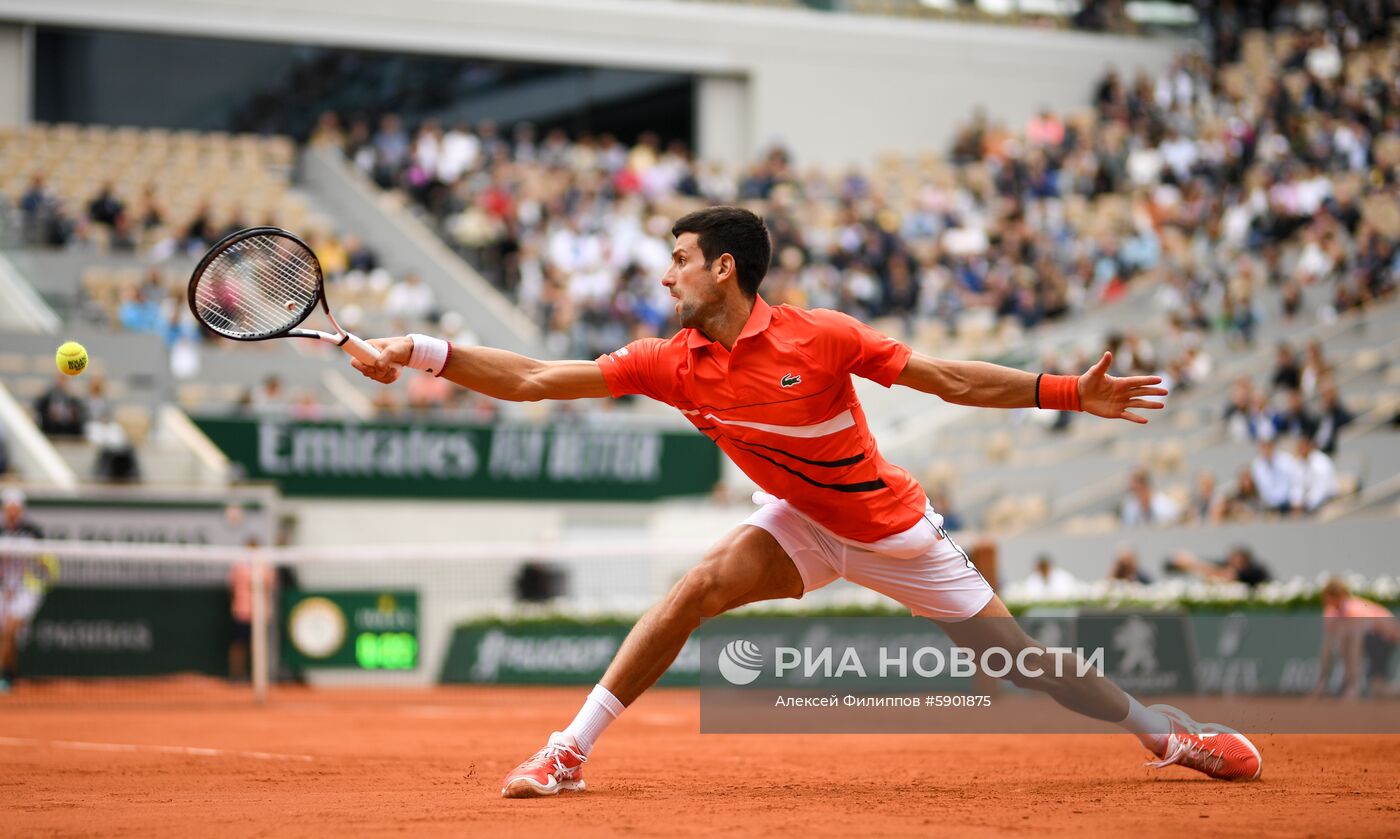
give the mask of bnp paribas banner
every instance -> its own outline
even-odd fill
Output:
[[[286,495],[581,500],[646,500],[667,496],[696,495],[709,493],[720,478],[720,452],[707,438],[694,432],[573,425],[481,425],[410,422],[300,422],[277,419],[195,417],[195,422],[230,459],[241,466],[247,479],[275,481]]]

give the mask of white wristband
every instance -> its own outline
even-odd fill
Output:
[[[436,376],[440,376],[450,356],[450,344],[445,340],[431,336],[415,333],[408,335],[413,341],[413,346],[407,366],[414,369],[422,370]]]

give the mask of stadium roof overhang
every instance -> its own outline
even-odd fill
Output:
[[[768,61],[787,55],[801,63],[819,51],[826,61],[918,59],[940,44],[966,46],[980,42],[1003,52],[1020,41],[1071,52],[1091,44],[1101,49],[1108,40],[1143,46],[1141,40],[993,25],[919,20],[871,15],[833,14],[804,9],[721,4],[619,0],[347,0],[67,0],[0,0],[0,19],[47,25],[365,48],[503,59],[634,68],[709,74],[745,74]]]

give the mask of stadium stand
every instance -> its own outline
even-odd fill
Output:
[[[1021,133],[978,119],[963,132],[949,160],[930,153],[913,160],[889,155],[870,169],[840,173],[802,168],[779,147],[741,172],[693,159],[684,145],[643,134],[630,149],[610,137],[570,137],[560,129],[538,139],[529,125],[517,125],[508,139],[494,125],[442,127],[430,119],[412,133],[390,113],[374,128],[362,117],[342,131],[334,114],[325,117],[312,143],[344,144],[347,157],[382,185],[410,196],[428,212],[441,234],[531,314],[560,354],[594,356],[633,335],[665,332],[665,307],[650,279],[664,250],[665,219],[704,202],[743,200],[766,213],[774,229],[777,257],[765,290],[770,300],[839,308],[885,325],[921,345],[945,351],[945,332],[965,343],[950,352],[973,355],[1003,352],[1018,330],[1111,300],[1136,281],[1164,282],[1181,293],[1183,305],[1217,306],[1190,317],[1224,319],[1242,342],[1255,339],[1255,286],[1278,277],[1281,249],[1295,234],[1306,239],[1307,266],[1332,265],[1353,236],[1369,269],[1365,282],[1336,284],[1333,307],[1342,310],[1394,281],[1384,267],[1395,223],[1384,199],[1394,188],[1365,183],[1371,141],[1381,167],[1396,153],[1390,138],[1377,135],[1396,94],[1382,89],[1394,55],[1368,41],[1350,53],[1345,77],[1319,76],[1328,66],[1307,58],[1330,46],[1284,32],[1246,37],[1239,61],[1219,65],[1187,55],[1161,79],[1138,77],[1130,88],[1111,73],[1096,92],[1094,107],[1071,115],[1040,114]],[[1215,256],[1264,245],[1267,277],[1252,261],[1195,265],[1207,242],[1226,245]],[[1329,196],[1335,204],[1332,222],[1301,225]],[[1317,278],[1310,273],[1289,278],[1290,295]]]
[[[1243,523],[1265,516],[1251,492],[1256,425],[1291,438],[1308,429],[1337,472],[1337,498],[1308,514],[1333,522],[1388,508],[1400,495],[1392,422],[1400,392],[1396,361],[1396,166],[1400,161],[1394,45],[1364,10],[1358,18],[1338,17],[1315,34],[1298,34],[1288,16],[1237,37],[1209,20],[1213,57],[1187,53],[1159,78],[1107,75],[1078,112],[1040,112],[1017,130],[975,114],[947,154],[891,155],[842,171],[805,166],[780,147],[737,169],[693,158],[685,144],[643,133],[635,141],[488,123],[405,125],[381,99],[382,113],[325,112],[310,138],[307,155],[343,153],[346,171],[389,190],[387,206],[406,205],[540,327],[548,353],[587,357],[674,327],[656,278],[668,257],[668,219],[707,202],[742,201],[768,217],[778,247],[764,294],[770,301],[843,309],[931,353],[1067,371],[1082,368],[1105,347],[1116,351],[1118,373],[1161,373],[1175,387],[1170,415],[1131,436],[1071,417],[1020,412],[972,419],[893,393],[862,390],[891,457],[914,468],[932,492],[952,493],[966,528],[1000,533],[1118,534],[1141,528],[1143,506],[1169,512],[1150,527]],[[14,257],[64,314],[114,331],[145,332],[142,353],[190,340],[205,376],[161,375],[165,397],[190,410],[226,410],[303,417],[435,416],[454,419],[544,415],[449,390],[385,391],[297,361],[318,346],[220,347],[182,333],[179,292],[195,245],[191,230],[264,215],[307,232],[326,267],[345,325],[373,335],[426,323],[463,341],[472,337],[438,300],[480,293],[428,272],[421,283],[382,270],[365,216],[347,223],[339,197],[291,183],[288,141],[42,125],[6,135],[0,150],[11,176],[4,189],[32,247]],[[200,191],[147,193],[148,163],[170,153],[180,173],[209,160],[252,174],[275,205],[238,197],[211,205]],[[1274,386],[1279,342],[1320,348],[1298,369],[1298,397]],[[50,385],[41,362],[20,357],[15,391],[31,403]],[[148,216],[155,207],[161,222],[133,237],[101,217]],[[1255,395],[1241,417],[1221,418],[1239,380]],[[1129,500],[1130,477],[1142,469],[1150,500]],[[131,383],[108,380],[106,399],[130,401]],[[93,150],[107,141],[125,150],[110,167]],[[41,249],[56,216],[69,242]],[[82,260],[80,271],[47,270]]]

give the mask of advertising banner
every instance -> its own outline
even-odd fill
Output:
[[[124,676],[166,675],[176,673],[227,674],[231,627],[229,592],[226,586],[209,586],[173,588],[59,586],[48,591],[31,625],[22,636],[20,654],[26,677]]]
[[[514,424],[482,425],[405,422],[302,422],[264,418],[194,417],[196,424],[250,479],[273,481],[289,496],[408,497],[602,501],[639,500],[709,493],[720,478],[720,453],[709,439],[695,432],[572,424],[543,426]]]
[[[441,683],[534,684],[594,684],[599,679],[631,627],[631,622],[578,622],[561,620],[512,624],[496,621],[465,624],[455,630],[440,678]],[[660,685],[699,685],[698,645],[692,640],[686,644],[677,660],[661,678]]]

